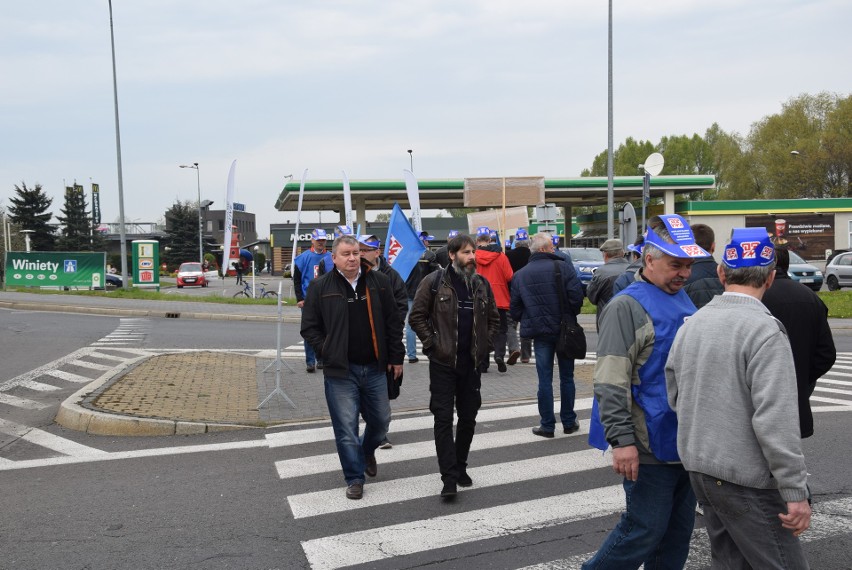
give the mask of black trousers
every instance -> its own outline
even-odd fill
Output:
[[[481,375],[473,361],[469,358],[467,362],[458,361],[456,368],[448,367],[430,360],[430,410],[434,416],[434,437],[440,473],[444,482],[455,481],[466,468],[468,455],[475,429],[477,412],[481,406]],[[459,417],[454,439],[453,429],[454,407]]]

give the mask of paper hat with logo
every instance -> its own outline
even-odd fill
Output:
[[[311,239],[316,240],[327,240],[327,234],[325,230],[320,228],[317,228],[312,231],[311,235]]]
[[[641,245],[640,245],[631,244],[627,246],[627,251],[633,252],[634,253],[638,255],[641,255],[643,246]]]
[[[722,257],[722,262],[728,267],[735,269],[750,267],[761,267],[769,265],[775,260],[775,250],[769,236],[764,228],[734,228],[732,232],[731,241],[725,248]]]
[[[450,230],[448,233],[447,239],[449,240],[454,238],[458,236],[459,235],[459,231],[457,230]]]
[[[477,237],[484,236],[490,236],[491,231],[489,227],[485,226],[480,226],[479,228],[478,226],[476,233]]]
[[[515,235],[515,239],[518,240],[527,240],[530,238],[526,229],[521,228],[516,231]]]
[[[353,235],[354,233],[351,228],[347,225],[339,225],[334,228],[334,236],[339,237],[345,235]]]
[[[558,246],[560,241],[560,236],[555,234],[551,236],[551,240],[554,246]]]
[[[489,232],[489,236],[492,241],[498,241],[498,234],[496,230],[492,230]]]
[[[644,236],[645,244],[652,244],[666,254],[676,258],[700,258],[710,256],[708,252],[696,244],[692,230],[684,218],[676,214],[660,215],[659,218],[665,226],[674,243],[666,242],[649,227]]]
[[[419,239],[422,241],[431,241],[435,239],[435,237],[427,232],[422,230],[419,234]]]
[[[357,239],[359,243],[367,247],[377,249],[380,245],[380,241],[378,237],[374,235],[360,235]]]

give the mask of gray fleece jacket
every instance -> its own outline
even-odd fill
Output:
[[[726,293],[715,298],[691,317],[679,330],[666,363],[666,379],[669,404],[678,414],[678,451],[685,468],[743,486],[765,489],[778,488],[785,502],[801,501],[807,498],[807,475],[800,440],[795,370],[790,345],[783,327],[755,297]]]

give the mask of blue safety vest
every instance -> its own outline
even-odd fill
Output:
[[[295,264],[299,269],[301,273],[301,280],[302,296],[306,295],[310,281],[319,276],[319,266],[321,261],[325,258],[325,263],[326,271],[333,267],[333,263],[330,252],[327,249],[323,254],[319,254],[310,249],[297,256],[295,260]]]
[[[649,436],[650,450],[659,461],[671,462],[680,461],[677,449],[677,416],[668,404],[665,374],[665,364],[676,333],[687,317],[695,313],[696,307],[683,290],[672,295],[651,284],[644,282],[635,282],[619,293],[633,297],[651,317],[655,333],[654,345],[650,358],[638,369],[640,384],[632,386],[633,401],[644,411]],[[608,447],[600,419],[596,400],[594,400],[590,430],[589,443],[595,447],[604,450]]]

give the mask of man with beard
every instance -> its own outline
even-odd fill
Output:
[[[334,433],[337,450],[347,486],[346,497],[355,500],[362,499],[365,476],[375,477],[377,473],[375,451],[386,435],[391,415],[387,386],[387,372],[399,379],[403,369],[402,319],[392,293],[390,279],[361,261],[359,244],[354,236],[346,235],[336,238],[331,249],[334,269],[312,282],[303,311],[300,331],[306,345],[310,345],[323,360],[325,394]],[[363,434],[359,438],[359,415],[363,416],[366,424]]]
[[[682,568],[688,555],[696,502],[688,475],[680,461],[677,445],[677,417],[668,404],[664,369],[669,350],[679,327],[697,310],[683,289],[695,259],[707,256],[707,251],[697,245],[688,223],[679,215],[653,216],[649,221],[642,253],[644,265],[636,277],[636,281],[610,300],[601,314],[594,379],[594,400],[588,443],[603,450],[612,445],[613,470],[622,475],[627,507],[619,522],[592,559],[584,563],[583,569],[637,569],[644,563],[646,568]]]
[[[423,352],[429,359],[430,385],[430,410],[434,416],[434,435],[439,467],[443,484],[441,495],[448,500],[456,496],[457,486],[468,487],[473,483],[466,471],[468,455],[475,428],[477,412],[481,405],[479,363],[486,359],[499,326],[499,317],[494,297],[488,282],[476,273],[475,244],[468,235],[459,235],[448,242],[449,266],[427,276],[418,287],[409,317],[412,328],[422,342]],[[458,416],[455,441],[453,434],[454,407]]]

